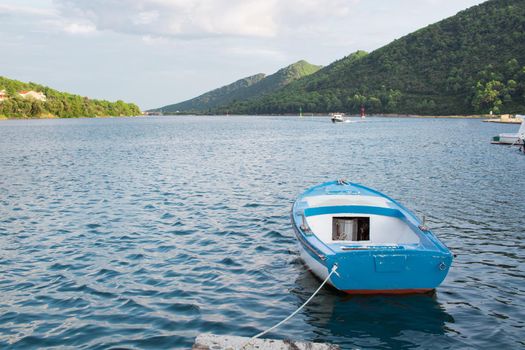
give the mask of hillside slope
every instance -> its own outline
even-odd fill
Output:
[[[26,83],[0,76],[0,118],[35,118],[60,117],[69,118],[86,117],[109,116],[134,116],[142,114],[138,105],[122,102],[124,101],[111,102],[103,100],[95,100],[80,96],[58,91],[35,83]]]
[[[264,74],[260,73],[255,75],[237,80],[235,82],[217,89],[210,91],[192,99],[178,103],[150,110],[153,112],[160,112],[165,114],[174,113],[193,113],[205,111],[231,102],[237,99],[242,98],[244,89],[249,87],[265,78]]]
[[[362,104],[371,112],[383,113],[452,114],[486,113],[491,110],[497,113],[525,112],[525,0],[491,0],[460,12],[454,16],[419,30],[395,41],[367,55],[363,52],[357,52],[334,63],[307,77],[295,82],[276,92],[254,101],[239,101],[219,109],[215,112],[259,114],[264,113],[297,113],[300,107],[305,111],[317,112],[345,111],[356,114]]]
[[[233,83],[211,91],[189,100],[155,109],[150,111],[161,112],[165,114],[172,113],[207,113],[219,107],[227,105],[236,101],[246,101],[255,98],[261,97],[269,93],[276,91],[294,81],[314,73],[320,69],[320,66],[313,65],[303,60],[281,69],[272,75],[267,76],[261,73],[256,75],[241,79]]]

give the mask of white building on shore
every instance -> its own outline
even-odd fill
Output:
[[[31,90],[27,91],[21,91],[20,90],[19,95],[24,98],[29,98],[41,101],[46,101],[46,96],[42,92],[32,91],[34,90]]]

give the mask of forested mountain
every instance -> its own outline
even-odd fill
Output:
[[[243,98],[245,89],[259,82],[265,78],[265,74],[260,73],[255,75],[238,80],[230,84],[203,94],[195,98],[189,100],[155,109],[149,110],[152,112],[160,112],[165,114],[176,113],[196,113],[205,111],[216,108],[234,101]]]
[[[134,104],[126,103],[122,101],[110,102],[103,100],[95,100],[80,96],[57,91],[48,87],[33,83],[26,83],[6,78],[0,76],[0,118],[24,118],[57,117],[71,118],[82,117],[111,116],[135,116],[141,114],[140,108]]]
[[[366,105],[368,112],[387,113],[436,114],[448,115],[453,114],[487,113],[491,110],[496,113],[506,113],[525,112],[525,0],[491,0],[460,12],[454,16],[431,25],[399,39],[369,54],[357,52],[334,63],[309,76],[294,82],[276,92],[255,100],[240,101],[218,108],[215,112],[259,114],[268,113],[296,113],[300,110],[311,112],[323,112],[342,111],[357,113],[361,105]]]
[[[241,79],[231,84],[211,91],[192,99],[183,102],[162,107],[151,111],[161,112],[165,114],[174,113],[208,113],[222,106],[227,105],[236,101],[245,101],[262,96],[275,91],[302,77],[312,74],[319,70],[320,66],[313,65],[303,60],[301,60],[291,65],[281,69],[272,75],[267,76],[261,73],[256,75]]]

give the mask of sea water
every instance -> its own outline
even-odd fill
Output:
[[[483,123],[479,120],[374,118],[358,123],[331,124],[329,118],[267,117],[193,117],[185,116],[107,119],[19,120],[0,122],[0,348],[135,348],[139,349],[190,348],[196,335],[203,332],[251,336],[273,325],[298,308],[320,284],[300,261],[289,217],[292,202],[303,190],[321,182],[342,178],[372,187],[400,201],[422,218],[456,256],[448,277],[433,295],[393,296],[346,296],[327,287],[293,319],[267,336],[333,343],[344,348],[524,348],[525,342],[525,156],[514,148],[489,144],[490,138],[498,133],[516,131],[518,126]]]

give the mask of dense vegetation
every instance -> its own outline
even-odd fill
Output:
[[[417,31],[393,42],[369,54],[359,51],[334,63],[307,77],[300,79],[273,93],[254,100],[235,102],[214,110],[219,113],[225,112],[254,114],[273,113],[297,113],[300,109],[309,112],[321,112],[344,111],[356,114],[362,104],[372,113],[440,114],[444,115],[482,113],[508,113],[525,112],[525,0],[491,0],[461,12],[454,16]]]
[[[78,117],[115,116],[133,116],[141,114],[140,108],[136,105],[123,102],[124,101],[110,102],[103,100],[93,100],[85,97],[57,91],[48,87],[32,83],[25,83],[15,80],[0,77],[0,91],[5,90],[7,98],[0,102],[0,117],[9,118],[28,118],[51,117],[65,117],[63,118]],[[19,96],[19,92],[25,90],[29,90],[41,92],[46,96],[46,100],[42,101],[32,98]]]
[[[169,113],[210,113],[214,110],[221,107],[237,101],[247,101],[253,98],[260,97],[278,90],[294,81],[317,72],[321,67],[309,63],[302,60],[291,65],[281,69],[272,75],[267,76],[261,73],[256,75],[241,79],[231,84],[211,91],[190,100],[152,110],[156,112]]]

